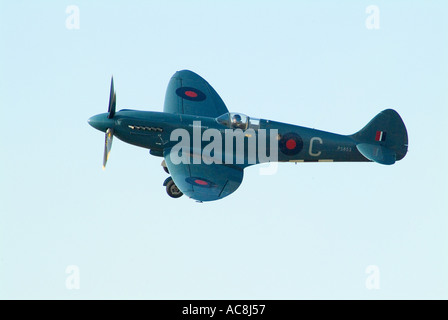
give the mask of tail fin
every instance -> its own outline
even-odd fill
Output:
[[[376,116],[362,129],[349,137],[353,138],[356,141],[359,152],[368,159],[383,164],[392,164],[401,159],[406,155],[408,147],[408,137],[406,128],[400,116],[395,110],[388,109],[381,112]]]

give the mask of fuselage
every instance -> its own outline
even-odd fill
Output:
[[[89,119],[89,123],[97,129],[104,132],[109,128],[114,128],[114,136],[127,143],[149,149],[151,154],[162,157],[165,149],[178,148],[180,144],[190,147],[181,149],[190,153],[192,162],[199,158],[227,164],[233,164],[243,167],[259,163],[276,161],[281,162],[316,162],[349,161],[369,161],[356,149],[356,142],[351,136],[341,135],[319,130],[263,119],[250,119],[243,129],[225,125],[216,118],[160,112],[129,110],[125,109],[115,113],[113,120],[108,118],[106,113],[97,115]]]

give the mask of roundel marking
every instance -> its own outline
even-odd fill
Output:
[[[286,148],[290,150],[293,150],[296,146],[297,144],[294,139],[290,139],[286,141]]]
[[[176,94],[182,98],[187,100],[194,101],[199,102],[197,101],[202,101],[206,99],[206,95],[201,91],[195,88],[189,87],[181,87],[176,90]]]
[[[198,179],[194,180],[195,183],[203,186],[208,185],[208,182],[207,182],[203,180]]]
[[[282,153],[286,155],[291,156],[298,154],[303,148],[303,140],[298,134],[291,132],[288,133],[284,134],[279,141],[279,148]]]
[[[189,97],[191,98],[195,98],[199,96],[198,95],[196,92],[192,91],[185,91],[184,94]]]
[[[202,178],[194,177],[188,177],[184,180],[187,182],[192,185],[197,186],[209,188],[213,186],[214,184],[210,181]]]

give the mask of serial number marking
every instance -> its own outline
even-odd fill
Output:
[[[352,147],[342,146],[338,146],[336,150],[336,151],[347,152],[352,152]]]

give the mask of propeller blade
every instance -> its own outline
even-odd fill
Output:
[[[106,132],[105,139],[105,145],[103,161],[103,170],[105,169],[107,161],[109,157],[112,145],[114,129],[108,128]]]
[[[113,118],[115,114],[116,104],[116,94],[114,88],[113,76],[112,75],[111,81],[110,96],[108,110],[109,113],[108,117],[109,119]]]

